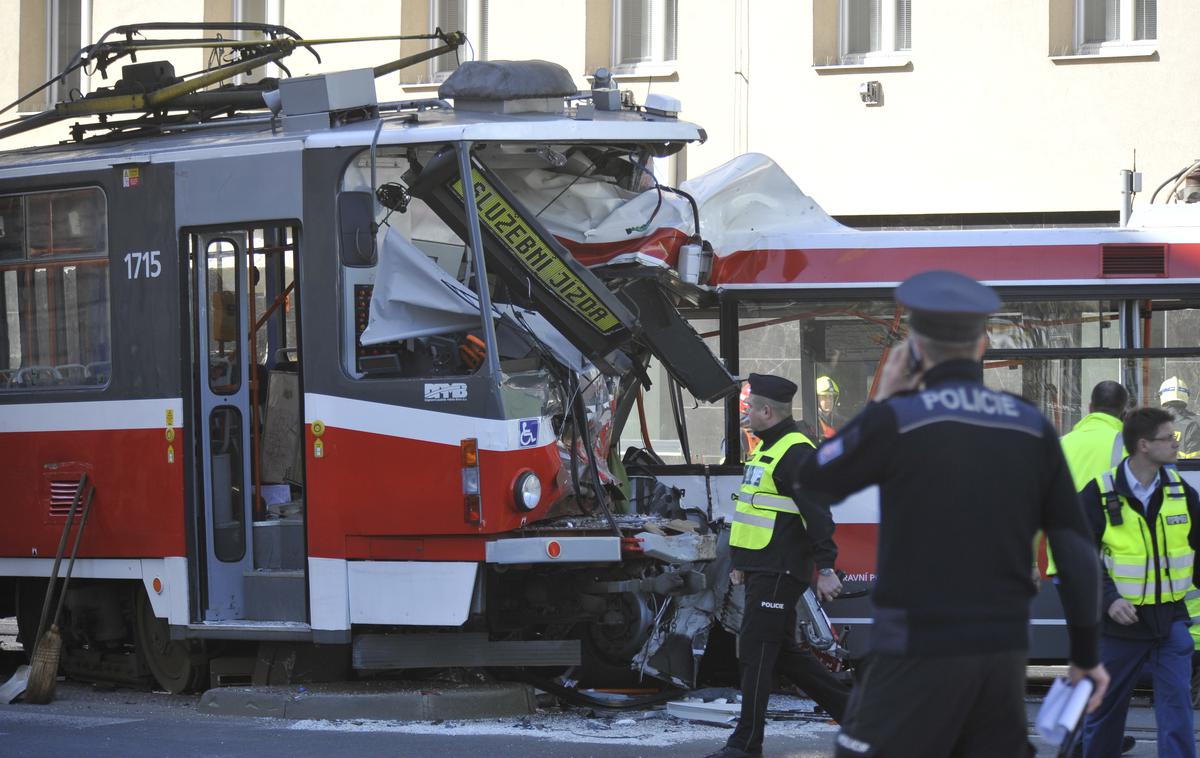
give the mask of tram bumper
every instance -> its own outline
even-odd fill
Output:
[[[541,536],[537,537],[503,539],[487,542],[485,550],[485,562],[491,564],[508,565],[517,564],[618,562],[622,560],[621,540],[616,537],[584,536],[570,537]]]

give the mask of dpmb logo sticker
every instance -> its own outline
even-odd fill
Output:
[[[461,381],[453,383],[425,383],[424,388],[424,402],[438,402],[466,400],[468,396],[467,385]]]
[[[527,447],[535,445],[538,440],[539,423],[537,419],[525,419],[519,421],[519,447]]]

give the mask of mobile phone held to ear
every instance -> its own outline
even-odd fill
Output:
[[[907,354],[906,373],[910,376],[917,374],[921,368],[921,359],[913,342],[910,339],[907,343]]]

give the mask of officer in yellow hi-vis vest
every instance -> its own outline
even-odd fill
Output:
[[[795,483],[795,470],[813,451],[813,445],[792,417],[791,403],[798,386],[785,378],[750,373],[746,416],[751,428],[761,441],[745,464],[743,480],[738,494],[730,535],[734,583],[745,583],[745,606],[739,641],[739,657],[742,670],[742,705],[739,723],[722,750],[711,755],[726,758],[761,755],[767,706],[776,667],[840,722],[849,697],[849,688],[833,676],[813,655],[795,641],[797,603],[817,570],[816,592],[823,601],[839,594],[842,586],[833,569],[838,550],[832,539],[834,528],[828,502],[802,492]]]
[[[1193,642],[1185,599],[1194,588],[1195,553],[1200,547],[1200,496],[1184,482],[1174,466],[1179,447],[1171,414],[1161,408],[1142,408],[1127,414],[1123,428],[1123,441],[1130,454],[1122,463],[1098,478],[1079,494],[1100,553],[1104,571],[1102,578],[1102,607],[1106,611],[1101,632],[1101,660],[1111,676],[1111,684],[1101,706],[1087,718],[1084,735],[1084,756],[1111,756],[1119,753],[1132,688],[1145,663],[1152,660],[1155,712],[1158,730],[1157,755],[1190,758],[1196,755],[1190,688]]]
[[[1128,404],[1128,391],[1119,382],[1106,380],[1095,385],[1092,391],[1088,414],[1075,425],[1071,432],[1062,437],[1061,444],[1076,491],[1080,491],[1098,476],[1110,470],[1123,460],[1126,454],[1122,438],[1122,418]],[[1053,576],[1057,573],[1052,554],[1047,546],[1047,576]]]

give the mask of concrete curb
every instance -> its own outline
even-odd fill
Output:
[[[254,716],[294,719],[419,721],[479,719],[530,715],[535,712],[536,702],[532,687],[519,684],[505,684],[432,686],[398,682],[361,682],[355,683],[296,685],[281,687],[228,687],[211,689],[204,693],[198,706],[199,712],[217,715]]]

